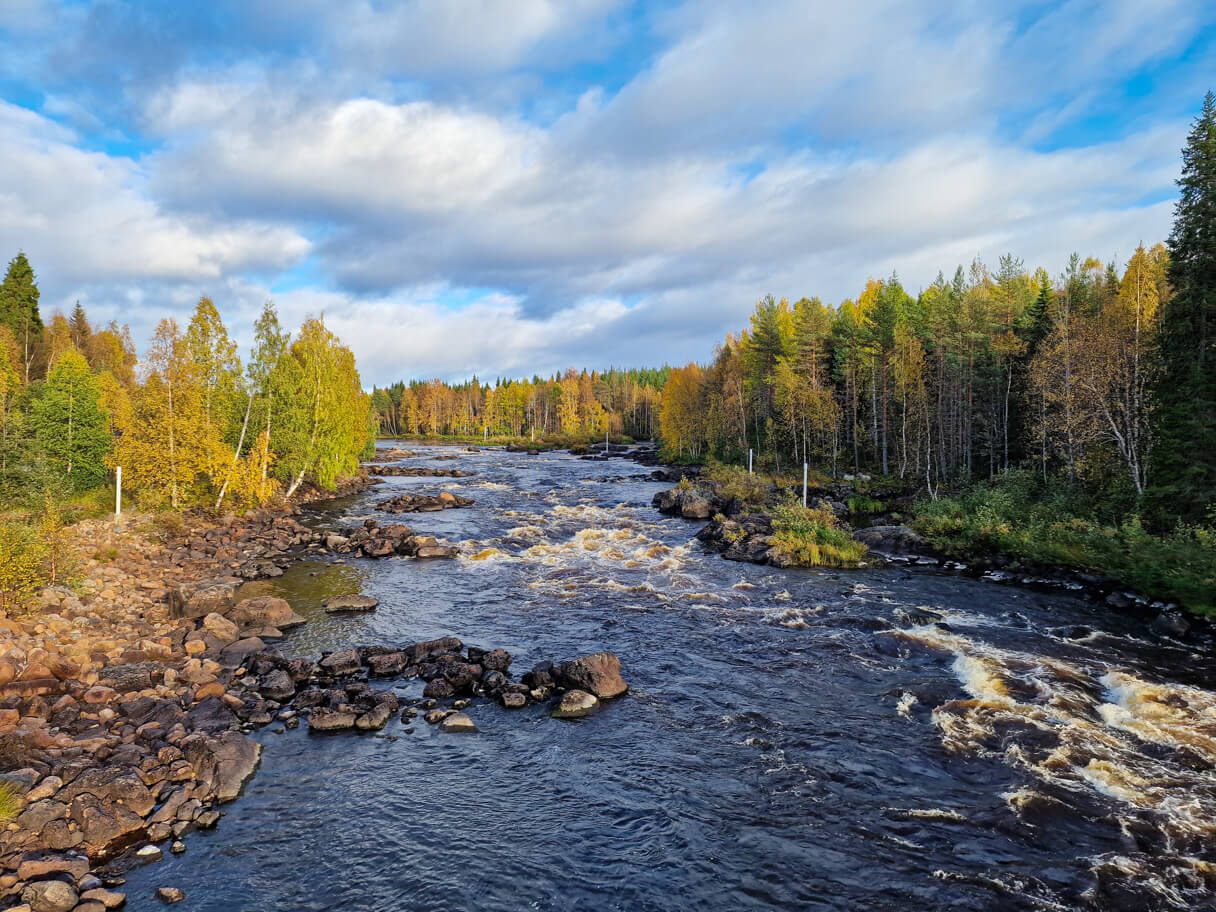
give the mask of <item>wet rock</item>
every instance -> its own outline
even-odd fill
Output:
[[[242,664],[249,655],[264,651],[266,647],[265,641],[258,637],[246,637],[228,645],[221,650],[219,657],[220,664],[226,668],[235,668]]]
[[[1153,631],[1161,635],[1176,638],[1181,638],[1187,635],[1190,629],[1190,623],[1180,613],[1171,611],[1162,611],[1153,621],[1151,625]]]
[[[325,732],[347,730],[355,727],[357,718],[356,714],[350,710],[336,710],[318,706],[313,708],[309,716],[309,726],[310,730]]]
[[[600,699],[613,698],[625,693],[629,688],[620,675],[620,660],[613,652],[601,652],[579,658],[563,664],[560,669],[560,681],[567,687],[588,692]]]
[[[366,659],[371,674],[381,676],[391,676],[400,674],[409,664],[409,660],[404,652],[392,652],[384,654],[371,656]]]
[[[99,903],[104,909],[113,909],[121,907],[126,901],[126,895],[120,892],[112,891],[99,887],[84,891],[80,897],[81,901]]]
[[[156,898],[167,904],[175,904],[181,902],[186,898],[186,894],[181,889],[172,887],[159,887],[156,892]]]
[[[551,712],[552,718],[566,719],[579,718],[590,714],[598,704],[597,697],[585,691],[574,689],[563,694],[557,705]]]
[[[30,884],[21,893],[21,900],[29,905],[31,912],[69,912],[77,905],[78,896],[75,890],[66,883],[56,880],[49,880]]]
[[[919,534],[905,525],[880,525],[858,530],[852,535],[854,539],[864,544],[870,549],[881,554],[902,555],[924,553],[929,550],[926,542]]]
[[[396,703],[383,702],[377,704],[370,710],[356,718],[355,725],[359,730],[371,730],[376,731],[383,729],[395,711]]]
[[[264,697],[281,702],[289,700],[296,694],[296,686],[291,676],[284,669],[275,669],[264,676],[259,687],[259,691]]]
[[[451,469],[441,469],[426,467],[402,466],[369,466],[368,470],[371,475],[380,476],[411,477],[471,477],[474,473]]]
[[[440,730],[449,733],[475,733],[479,731],[470,717],[466,714],[462,712],[454,712],[442,720],[439,724]]]
[[[506,692],[501,695],[501,702],[505,708],[521,708],[526,705],[527,699],[525,695],[517,692]]]
[[[325,673],[337,676],[344,676],[357,673],[362,668],[357,649],[347,649],[332,654],[321,660],[319,667]]]
[[[445,678],[439,677],[428,682],[423,692],[424,697],[441,698],[446,698],[454,696],[458,689],[449,681]]]
[[[326,612],[332,614],[355,613],[371,611],[375,609],[379,603],[378,599],[364,595],[347,595],[337,597],[328,601],[325,607]]]

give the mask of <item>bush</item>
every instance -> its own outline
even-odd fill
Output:
[[[742,503],[754,506],[763,505],[770,489],[769,482],[760,475],[748,473],[745,468],[712,461],[703,475],[718,486],[718,492],[725,498],[736,499]]]
[[[43,584],[43,547],[33,529],[26,525],[11,521],[0,522],[0,609],[10,614],[19,613],[27,609],[33,595]]]
[[[1043,564],[1058,565],[1102,573],[1151,597],[1176,601],[1196,613],[1216,613],[1216,531],[1201,527],[1180,527],[1166,537],[1148,534],[1135,514],[1119,518],[1103,516],[1076,491],[1052,481],[1045,482],[1026,472],[1009,472],[994,483],[982,484],[957,495],[919,504],[913,526],[945,553],[961,556],[1002,553]]]
[[[8,782],[0,783],[0,822],[6,822],[14,819],[21,810],[22,804],[16,786]]]
[[[773,510],[773,545],[790,563],[802,566],[853,568],[861,565],[867,552],[865,545],[852,539],[847,532],[838,528],[834,514],[828,508],[810,509],[797,504],[787,504]]]

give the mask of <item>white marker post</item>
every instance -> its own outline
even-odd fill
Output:
[[[753,474],[753,450],[749,447],[748,462],[748,468],[749,474]]]
[[[803,491],[802,504],[805,510],[807,506],[808,473],[808,464],[804,461],[803,472]]]
[[[487,442],[488,438],[488,426],[483,425],[483,443]]]
[[[115,509],[116,519],[121,517],[122,507],[122,467],[120,465],[116,467],[116,505]]]

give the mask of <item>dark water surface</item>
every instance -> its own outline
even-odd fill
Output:
[[[187,853],[130,873],[131,908],[151,908],[156,886],[180,886],[188,910],[990,910],[1213,909],[1216,713],[1212,659],[1150,639],[1140,624],[1074,599],[921,571],[783,571],[722,561],[690,540],[698,525],[661,516],[648,505],[661,484],[603,479],[640,472],[632,463],[484,451],[441,463],[431,458],[455,450],[412,446],[421,454],[408,463],[475,470],[471,479],[399,478],[317,516],[326,525],[354,524],[394,491],[450,491],[476,499],[471,508],[385,519],[464,544],[459,561],[366,560],[299,566],[280,579],[254,585],[288,598],[311,621],[283,642],[285,652],[308,655],[359,643],[407,643],[446,634],[512,652],[516,676],[537,662],[610,649],[619,654],[632,692],[585,721],[551,721],[540,706],[512,712],[479,700],[468,710],[483,733],[447,736],[417,720],[410,735],[396,719],[380,735],[258,731],[265,748],[260,771],[214,831],[189,834]],[[356,590],[382,600],[376,614],[333,620],[319,608],[326,596]],[[400,682],[403,698],[420,696],[421,681]]]

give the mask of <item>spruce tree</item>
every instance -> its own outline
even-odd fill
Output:
[[[1174,294],[1161,309],[1160,370],[1156,386],[1157,436],[1152,469],[1154,484],[1150,499],[1152,514],[1158,523],[1202,520],[1216,503],[1216,97],[1209,91],[1183,151],[1183,165],[1173,231],[1169,240],[1169,278]]]
[[[8,327],[17,343],[22,361],[25,380],[29,381],[34,356],[43,333],[43,325],[38,307],[39,292],[31,265],[23,252],[19,252],[10,262],[3,282],[0,286],[0,324]]]

